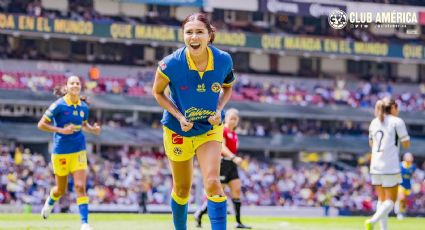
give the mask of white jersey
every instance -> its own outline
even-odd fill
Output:
[[[410,139],[404,122],[401,118],[390,115],[385,115],[384,122],[380,122],[379,118],[375,118],[371,123],[369,129],[369,140],[372,140],[373,143],[372,148],[372,153],[370,169],[370,174],[393,174],[400,173],[400,159],[399,155],[400,149],[400,142],[405,141]]]

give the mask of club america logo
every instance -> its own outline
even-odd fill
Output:
[[[331,12],[328,17],[328,21],[331,27],[335,29],[342,29],[346,26],[348,22],[347,13],[343,11],[338,9]]]
[[[407,27],[407,25],[418,25],[418,16],[416,12],[394,12],[396,11],[388,12],[383,11],[381,12],[351,12],[347,13],[338,9],[331,12],[328,17],[328,21],[330,26],[335,29],[342,29],[346,27],[349,22],[351,28],[367,28],[371,25],[368,24],[374,24],[378,28],[383,28],[381,27],[390,28]]]
[[[174,147],[173,151],[176,156],[178,156],[182,154],[182,149],[179,147]]]

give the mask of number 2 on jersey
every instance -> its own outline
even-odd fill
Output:
[[[384,135],[384,132],[382,130],[378,130],[375,134],[375,138],[378,142],[378,147],[377,152],[381,152],[384,150],[380,148],[382,147],[381,146]]]

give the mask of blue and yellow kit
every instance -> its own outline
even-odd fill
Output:
[[[89,111],[87,104],[80,100],[74,105],[67,96],[60,98],[50,105],[44,115],[49,121],[53,122],[54,126],[63,128],[69,125],[73,124],[75,128],[74,133],[68,135],[57,133],[53,133],[53,142],[52,161],[55,174],[62,176],[66,175],[70,172],[87,168],[86,149],[85,137],[82,132],[82,126],[84,122],[87,122]]]
[[[411,180],[413,176],[414,171],[416,170],[416,166],[413,164],[408,166],[404,161],[400,163],[401,174],[402,178],[402,183],[400,184],[400,188],[405,191],[405,193],[409,194],[410,193],[411,185]]]
[[[184,47],[179,49],[170,55],[164,58],[159,64],[158,70],[162,76],[169,80],[170,92],[170,98],[180,111],[189,121],[194,122],[194,127],[186,133],[182,131],[178,120],[171,114],[167,111],[164,112],[162,124],[173,131],[183,136],[195,136],[206,132],[212,128],[208,121],[208,117],[214,115],[218,104],[219,95],[222,87],[230,87],[235,79],[232,70],[232,60],[229,54],[212,46],[208,46],[208,64],[206,70],[202,72],[197,71],[196,67],[193,61],[190,57],[188,50]]]
[[[192,153],[200,144],[205,143],[206,139],[222,141],[222,134],[223,130],[222,126],[213,127],[208,121],[209,116],[215,115],[219,100],[219,97],[222,87],[231,87],[236,80],[232,70],[233,64],[231,57],[228,53],[220,50],[212,46],[208,46],[208,63],[204,72],[198,71],[186,47],[180,48],[159,62],[158,73],[169,81],[170,95],[170,99],[187,119],[195,124],[193,128],[186,132],[181,131],[180,123],[172,114],[165,110],[161,121],[164,127],[164,142],[166,151],[168,156],[172,155],[177,156],[181,155],[181,152],[188,152]],[[182,143],[186,143],[170,146],[166,144]],[[191,148],[185,144],[190,141]],[[185,159],[191,157],[187,156],[179,159]],[[224,117],[224,111],[222,114],[222,120]]]

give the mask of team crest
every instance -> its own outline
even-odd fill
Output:
[[[216,93],[220,92],[221,88],[221,85],[217,82],[216,82],[212,84],[211,89],[214,93]]]
[[[182,149],[179,147],[174,147],[173,151],[176,156],[178,156],[182,154]]]
[[[83,118],[84,118],[84,111],[80,111],[80,117]]]
[[[60,165],[66,165],[66,159],[65,158],[61,158],[60,160],[59,158]]]

